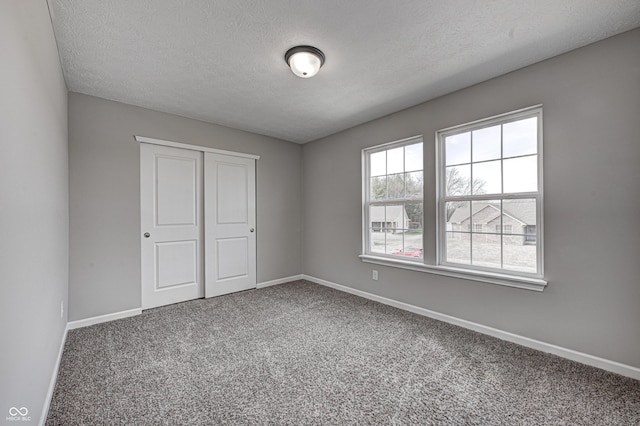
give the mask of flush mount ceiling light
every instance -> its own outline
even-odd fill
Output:
[[[295,75],[302,78],[309,78],[315,76],[324,63],[325,59],[323,52],[316,48],[311,46],[297,46],[288,50],[285,55],[285,60]]]

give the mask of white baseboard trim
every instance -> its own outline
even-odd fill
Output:
[[[302,274],[279,279],[264,282],[256,284],[258,289],[281,284],[299,280],[303,279],[303,275]]]
[[[40,426],[44,426],[48,413],[51,401],[55,390],[55,386],[57,381],[57,377],[66,340],[68,331],[68,324],[64,330],[61,341],[57,358],[55,363],[47,393],[44,403],[40,419],[38,423]]]
[[[303,275],[303,279],[348,293],[414,313],[452,324],[484,334],[544,352],[549,353],[571,360],[612,372],[635,379],[640,381],[640,368],[613,361],[533,339],[452,316],[366,292],[311,276]]]
[[[142,308],[138,308],[125,311],[93,317],[81,320],[68,322],[64,330],[60,345],[58,354],[52,375],[39,422],[37,423],[41,426],[44,426],[48,413],[55,388],[58,373],[69,329],[70,330],[75,329],[113,320],[130,317],[141,314]]]
[[[129,317],[139,315],[143,312],[141,308],[136,308],[129,310],[87,318],[85,319],[68,322],[67,329],[70,330],[89,326],[101,323],[115,320]]]

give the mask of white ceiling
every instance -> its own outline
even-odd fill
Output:
[[[74,91],[302,143],[314,140],[616,34],[640,26],[640,0],[244,0],[49,0],[53,23],[68,89]],[[307,43],[323,50],[327,60],[317,77],[302,80],[291,73],[283,58],[288,48]]]

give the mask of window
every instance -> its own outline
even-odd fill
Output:
[[[437,133],[437,172],[439,180],[438,197],[438,264],[470,271],[485,271],[518,276],[542,278],[542,175],[542,107],[535,107],[443,130]]]
[[[512,232],[512,225],[508,224],[504,224],[502,228],[502,232],[505,234],[511,234]],[[500,225],[498,224],[496,225],[495,226],[496,234],[500,233],[501,229]]]
[[[547,285],[543,275],[542,178],[542,108],[537,106],[436,132],[435,165],[423,164],[423,138],[418,136],[362,150],[363,205],[363,231],[362,252],[359,256],[364,262],[417,271],[540,291]],[[425,187],[424,177],[425,165],[427,174],[435,169],[436,189]],[[435,218],[434,234],[423,234],[424,217]],[[424,211],[425,196],[428,205],[435,205],[434,211]],[[435,245],[436,250],[424,250]]]
[[[423,144],[421,136],[408,139],[363,150],[364,204],[364,253],[373,255],[412,261],[417,261],[423,259]]]
[[[534,225],[527,225],[525,228],[525,243],[531,244],[535,244],[536,242],[536,226]]]

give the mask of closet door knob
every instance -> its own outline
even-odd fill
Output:
[[[151,237],[150,236],[150,233],[146,232],[145,234],[144,232],[144,237],[147,238]]]
[[[250,232],[254,232],[254,228],[250,228]]]

